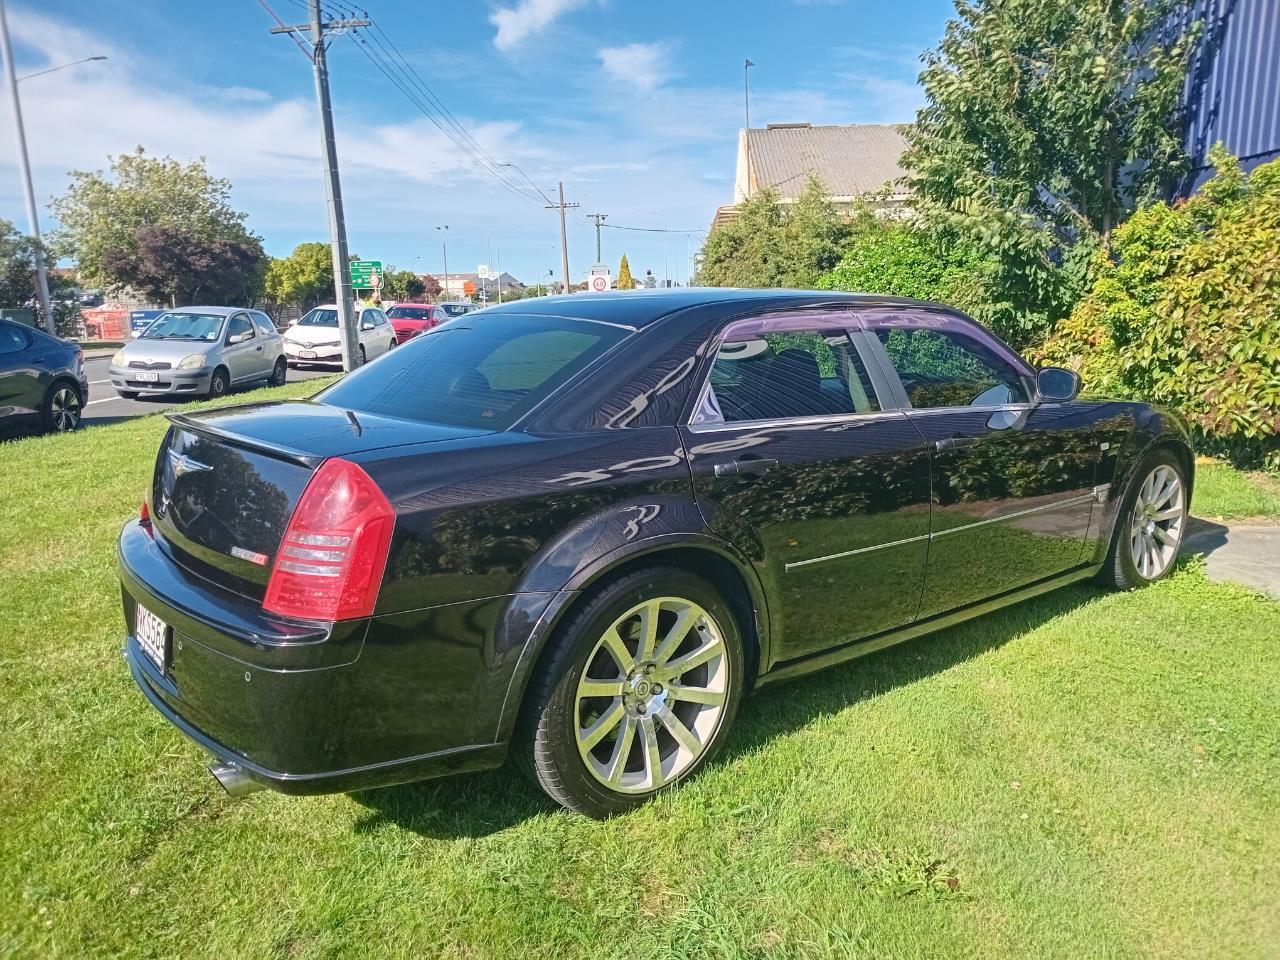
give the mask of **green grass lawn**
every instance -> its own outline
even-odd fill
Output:
[[[1242,472],[1220,461],[1202,460],[1197,465],[1195,487],[1192,506],[1195,514],[1204,518],[1234,520],[1247,518],[1280,521],[1280,479],[1261,472]]]
[[[206,759],[153,712],[133,686],[120,654],[122,627],[112,548],[119,525],[134,512],[166,422],[153,417],[71,435],[0,444],[0,946],[2,957],[619,957],[1275,957],[1280,950],[1280,605],[1238,588],[1206,582],[1193,560],[1156,588],[1124,595],[1080,585],[748,699],[724,758],[692,783],[638,811],[603,824],[563,813],[509,770],[348,796],[291,800],[268,792],[228,801],[204,770]],[[296,384],[272,393],[302,395],[318,385]]]

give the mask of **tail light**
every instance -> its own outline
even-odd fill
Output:
[[[143,530],[154,539],[154,532],[152,524],[152,519],[146,498],[144,497],[140,503],[138,518],[139,523]]]
[[[265,611],[291,617],[332,621],[369,616],[373,611],[382,579],[395,520],[394,511],[386,497],[363,469],[349,461],[334,457],[324,462],[305,488],[289,522],[273,566],[263,604]]]

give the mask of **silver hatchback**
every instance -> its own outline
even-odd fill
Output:
[[[262,380],[276,386],[286,382],[287,368],[282,339],[271,320],[261,311],[233,307],[195,306],[169,310],[152,321],[137,337],[114,355],[109,370],[110,382],[120,396],[130,400],[140,395],[178,394],[220,396],[233,386]]]

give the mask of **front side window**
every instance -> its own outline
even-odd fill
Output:
[[[231,321],[229,329],[229,336],[240,336],[244,341],[254,337],[254,332],[251,324],[248,318],[245,314],[236,314]]]
[[[460,321],[417,336],[376,363],[354,372],[318,395],[316,399],[342,408],[419,421],[503,430],[620,340],[627,332],[604,324],[568,319],[512,315],[489,318],[483,322]]]
[[[846,331],[838,327],[789,329],[793,324],[771,326],[752,321],[740,332],[728,331],[713,365],[704,398],[693,422],[735,422],[813,417],[874,412],[880,408],[866,370]]]
[[[224,316],[182,312],[167,312],[156,318],[141,335],[141,339],[168,339],[213,342],[219,338],[224,322]]]
[[[920,409],[972,406],[991,406],[1029,402],[1026,386],[1018,369],[989,347],[975,338],[954,330],[933,328],[884,325],[873,328],[899,376],[912,407]]]

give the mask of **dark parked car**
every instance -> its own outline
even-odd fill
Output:
[[[1146,403],[1078,399],[1074,373],[1033,368],[980,326],[948,307],[879,297],[790,291],[679,290],[525,300],[447,323],[304,401],[266,403],[172,416],[146,504],[119,540],[128,659],[138,686],[163,715],[218,759],[213,771],[233,794],[264,784],[291,794],[348,790],[494,766],[512,754],[560,804],[597,817],[624,810],[703,767],[722,745],[744,691],[849,659],[1089,576],[1126,589],[1156,580],[1170,570],[1186,521],[1194,465],[1183,421]]]
[[[0,429],[34,426],[49,432],[72,431],[79,426],[88,395],[88,382],[82,367],[83,351],[78,345],[60,340],[41,331],[12,321],[0,320]]]

